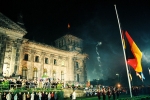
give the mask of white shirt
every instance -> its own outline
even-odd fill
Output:
[[[76,99],[76,95],[75,90],[72,94],[72,99]]]
[[[11,100],[11,94],[9,92],[6,96],[6,98],[7,100]]]
[[[31,96],[31,100],[34,100],[34,93],[32,93]]]

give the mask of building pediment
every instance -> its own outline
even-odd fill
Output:
[[[22,28],[17,24],[1,13],[0,14],[0,28],[7,31],[11,31],[19,34],[22,36],[23,36],[28,32],[26,30]]]

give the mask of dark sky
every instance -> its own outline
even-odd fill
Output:
[[[148,66],[150,69],[150,11],[150,7],[148,2],[131,2],[131,0],[127,0],[123,2],[112,1],[106,0],[64,0],[33,0],[29,2],[25,1],[18,0],[17,2],[12,0],[0,2],[0,11],[5,15],[11,19],[16,22],[18,14],[22,12],[26,29],[28,32],[25,38],[26,38],[51,45],[54,45],[53,41],[69,32],[74,35],[84,40],[84,52],[90,55],[88,60],[87,58],[87,63],[88,79],[92,80],[93,79],[99,79],[116,78],[116,73],[118,73],[123,80],[127,80],[126,70],[125,66],[123,53],[120,36],[116,15],[115,11],[114,4],[116,4],[118,12],[122,30],[127,30],[135,42],[143,53],[142,64],[143,68],[143,72],[145,76],[146,80],[143,82],[148,83],[150,76],[148,72]],[[98,56],[96,52],[96,46],[98,42],[102,42],[102,45],[97,46],[98,52],[100,56],[100,67],[97,58]],[[134,71],[131,67],[131,75],[137,79],[133,81],[138,81]],[[68,22],[72,26],[68,31],[67,27]]]

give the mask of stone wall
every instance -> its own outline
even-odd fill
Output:
[[[73,93],[73,89],[66,89],[62,90],[64,91],[64,98],[66,98],[71,97],[69,96]],[[85,95],[84,91],[82,90],[75,90],[76,94],[76,97],[84,97]]]

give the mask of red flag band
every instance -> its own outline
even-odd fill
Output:
[[[131,50],[134,56],[134,58],[132,59],[127,59],[127,63],[132,67],[133,67],[136,72],[142,72],[142,68],[141,63],[142,53],[135,43],[130,36],[126,30],[125,34],[128,41],[130,45]]]

